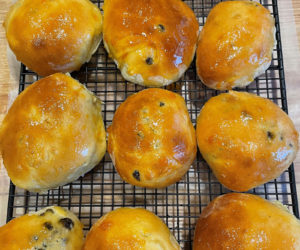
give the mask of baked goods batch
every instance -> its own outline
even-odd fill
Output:
[[[300,221],[294,216],[279,202],[270,202],[257,196],[251,194],[231,193],[216,197],[202,212],[197,222],[194,237],[193,250],[198,250],[243,249],[276,249],[280,250],[289,249],[300,249]]]
[[[283,171],[287,169],[295,158],[299,147],[298,143],[299,137],[293,123],[285,112],[270,100],[245,92],[241,92],[229,91],[229,93],[224,93],[210,99],[203,107],[197,119],[197,129],[196,131],[199,150],[219,181],[228,188],[235,191],[245,191],[265,183],[278,177]]]
[[[115,113],[111,126],[107,129],[108,133],[108,151],[115,166],[117,171],[123,179],[133,185],[152,188],[162,188],[177,182],[187,172],[195,158],[197,149],[195,135],[195,131],[190,119],[184,99],[179,95],[173,92],[162,89],[153,88],[141,91],[127,98],[118,108]]]
[[[23,249],[36,249],[59,250],[67,249],[72,250],[81,250],[84,242],[83,227],[82,223],[79,220],[73,213],[60,207],[53,206],[51,207],[47,207],[35,212],[30,213],[14,219],[9,222],[0,228],[0,249],[12,250]]]
[[[212,9],[199,36],[199,41],[196,54],[197,58],[196,63],[197,72],[199,77],[204,84],[210,88],[219,89],[230,89],[234,87],[242,87],[247,85],[266,70],[270,65],[272,58],[272,52],[275,41],[275,22],[269,11],[257,2],[245,1],[226,1],[218,4]]]
[[[102,16],[99,9],[88,0],[18,0],[11,8],[6,18],[4,25],[8,42],[11,49],[19,60],[32,70],[40,75],[45,76],[59,72],[71,72],[80,68],[82,64],[90,60],[91,56],[96,50],[101,41],[102,23]]]
[[[194,13],[183,1],[179,0],[105,0],[103,8],[104,12],[103,31],[103,40],[105,48],[117,65],[120,70],[123,77],[127,80],[141,85],[157,87],[167,85],[178,80],[188,68],[193,59],[197,43],[199,26]]]
[[[74,181],[95,167],[106,153],[106,133],[101,114],[101,101],[67,73],[77,70],[89,60],[100,44],[102,29],[102,16],[99,8],[88,0],[19,0],[11,7],[4,24],[8,44],[19,60],[36,73],[45,77],[26,88],[15,100],[4,119],[0,128],[0,150],[6,170],[13,183],[17,186],[33,192],[43,192]],[[190,168],[195,159],[198,146],[203,157],[221,184],[234,191],[244,192],[276,178],[289,167],[297,155],[299,135],[289,117],[272,101],[249,93],[230,91],[212,98],[204,105],[197,119],[196,133],[190,118],[184,98],[173,92],[152,87],[129,96],[117,109],[108,130],[108,152],[117,171],[123,180],[133,185],[148,188],[164,188],[180,180]],[[146,86],[161,87],[179,80],[192,62],[197,47],[196,67],[199,78],[209,88],[224,90],[246,86],[270,66],[275,39],[275,24],[270,12],[259,3],[250,1],[228,1],[219,3],[212,9],[198,38],[199,24],[193,12],[182,0],[105,0],[103,7],[103,45],[127,81]],[[104,215],[91,227],[84,244],[82,224],[73,213],[60,207],[46,207],[39,211],[16,218],[0,228],[0,249],[136,249],[181,249],[178,243],[162,220],[151,212],[141,208],[119,208]],[[196,225],[193,249],[300,249],[300,222],[280,204],[272,203],[254,195],[233,193],[217,197],[202,212]]]
[[[90,170],[99,163],[106,151],[106,136],[103,121],[101,115],[101,101],[76,80],[62,73],[56,73],[34,83],[24,90],[16,99],[10,108],[2,123],[0,130],[0,149],[5,167],[13,183],[17,186],[33,192],[43,192],[75,180]]]
[[[100,218],[92,227],[87,235],[83,250],[105,250],[109,249],[113,250],[122,249],[145,249],[154,250],[154,249],[161,250],[179,250],[180,247],[175,238],[170,232],[168,228],[161,219],[151,212],[141,208],[119,208],[108,213]]]

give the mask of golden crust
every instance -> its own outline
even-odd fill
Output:
[[[158,87],[169,84],[178,80],[189,66],[193,59],[197,43],[199,26],[196,18],[193,12],[185,3],[180,0],[105,0],[104,7],[103,38],[105,47],[110,55],[115,61],[123,76],[127,80],[141,85]]]
[[[84,245],[83,250],[108,250],[137,249],[146,250],[150,249],[161,250],[179,250],[180,247],[175,238],[170,232],[166,225],[162,221],[161,219],[151,212],[141,208],[120,208],[110,212],[99,219],[93,226],[88,234]]]
[[[200,34],[198,43],[196,65],[198,74],[203,83],[210,88],[219,89],[228,89],[245,86],[252,82],[255,78],[264,72],[270,65],[272,58],[272,52],[275,41],[275,27],[274,20],[269,11],[257,2],[245,1],[226,1],[218,4],[212,9]]]
[[[207,249],[211,250],[234,249],[248,250],[261,249],[275,249],[279,250],[292,249],[300,249],[300,222],[281,204],[277,205],[270,202],[257,196],[249,194],[244,194],[232,193],[217,197],[205,208],[200,216],[196,226],[193,247],[194,250],[203,250]]]
[[[229,189],[237,191],[246,191],[252,188],[267,182],[277,177],[285,170],[286,170],[295,158],[298,150],[298,133],[289,117],[275,104],[270,100],[248,93],[231,91],[212,98],[203,107],[198,118],[196,131],[198,146],[203,157],[213,171],[218,180]]]
[[[93,168],[101,159],[104,155],[106,150],[106,136],[101,115],[101,101],[96,97],[77,81],[70,77],[60,73],[58,73],[42,79],[34,83],[23,91],[16,99],[5,117],[0,132],[0,144],[3,161],[9,176],[15,185],[30,191],[41,192],[73,181]]]
[[[108,151],[117,170],[120,175],[125,181],[138,186],[154,188],[165,187],[174,183],[179,180],[188,170],[196,156],[196,144],[195,131],[189,117],[184,99],[179,95],[169,91],[161,89],[146,89],[131,96],[118,108],[113,119],[112,125],[108,129]]]
[[[60,207],[47,207],[34,213],[27,214],[12,220],[0,228],[0,249],[18,250],[21,249],[33,249],[62,250],[68,249],[69,250],[81,250],[84,241],[83,234],[83,226],[76,216],[72,213]]]
[[[40,75],[45,76],[58,72],[70,72],[79,69],[83,63],[88,62],[101,41],[102,23],[102,16],[99,9],[88,0],[24,0],[20,0],[12,6],[7,16],[4,24],[6,31],[6,36],[10,47],[15,54],[18,60],[22,62],[28,67]]]

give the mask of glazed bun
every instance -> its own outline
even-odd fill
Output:
[[[286,113],[270,100],[248,93],[231,91],[212,98],[204,105],[197,120],[197,139],[199,148],[202,155],[220,182],[229,189],[237,191],[246,191],[276,178],[285,170],[286,170],[295,158],[298,150],[298,134],[293,123]]]
[[[14,250],[21,249],[36,249],[59,250],[81,250],[84,241],[83,232],[83,226],[76,216],[72,213],[60,207],[47,207],[36,212],[30,213],[12,220],[0,228],[0,249]]]
[[[118,108],[114,116],[112,124],[108,129],[108,151],[117,170],[123,180],[133,185],[152,188],[160,188],[165,187],[179,181],[188,170],[195,158],[197,149],[196,142],[195,131],[189,117],[184,99],[179,95],[167,90],[154,88],[141,91],[129,97]]]
[[[88,0],[20,0],[12,6],[7,16],[4,24],[6,32],[6,36],[10,47],[16,56],[18,60],[25,64],[26,66],[40,75],[45,76],[58,72],[71,72],[80,68],[82,64],[90,60],[91,56],[96,50],[101,40],[102,24],[102,17],[99,9]]]
[[[148,250],[179,250],[180,247],[175,238],[170,232],[168,228],[161,219],[151,212],[141,208],[120,208],[110,212],[99,219],[93,226],[87,235],[83,250],[135,250],[139,249]]]
[[[212,9],[200,34],[197,52],[196,66],[198,74],[202,82],[208,87],[222,90],[245,86],[252,82],[255,78],[263,73],[270,65],[272,58],[272,52],[275,41],[275,26],[274,19],[268,10],[258,3],[253,1],[226,1],[218,4]]]
[[[104,155],[106,150],[106,136],[101,115],[101,101],[78,82],[69,76],[58,73],[35,82],[25,89],[15,100],[4,119],[0,131],[0,147],[4,165],[13,183],[17,186],[30,191],[41,192],[72,182],[96,166]]]
[[[131,82],[147,86],[160,87],[176,81],[180,78],[189,66],[193,59],[197,43],[199,26],[196,18],[192,10],[182,0],[105,0],[103,8],[104,12],[103,31],[103,37],[105,48],[117,65],[125,79]]]
[[[195,231],[193,247],[193,250],[205,250],[240,249],[275,249],[279,250],[290,249],[300,249],[300,221],[294,216],[279,202],[273,203],[254,195],[246,194],[231,193],[217,197],[204,209],[198,220]]]

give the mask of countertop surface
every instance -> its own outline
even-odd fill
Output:
[[[296,126],[299,133],[300,131],[300,42],[300,0],[278,0],[280,20],[281,34],[283,50],[285,75],[289,114]],[[5,16],[11,4],[12,0],[0,0],[0,63],[0,121],[2,120],[4,115],[7,111],[7,107],[13,100],[16,96],[18,92],[19,64],[14,57],[8,48],[5,38],[5,33],[2,24]],[[4,224],[6,220],[6,214],[8,194],[9,184],[9,180],[1,160],[0,169],[0,226]],[[300,200],[300,152],[298,152],[296,160],[294,161],[298,196],[298,200]]]

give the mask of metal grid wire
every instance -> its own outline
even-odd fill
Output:
[[[189,171],[180,182],[163,189],[148,189],[135,187],[122,181],[113,166],[108,154],[104,158],[98,166],[77,181],[59,188],[51,190],[44,194],[31,193],[18,188],[11,183],[9,195],[7,221],[31,211],[35,211],[43,207],[51,205],[58,205],[69,209],[75,213],[83,223],[85,232],[104,214],[119,207],[143,207],[153,212],[163,219],[178,240],[183,249],[191,249],[195,223],[201,212],[211,200],[221,194],[230,192],[219,183],[198,152],[197,157]],[[98,96],[104,102],[103,109],[103,116],[106,129],[110,125],[116,108],[130,95],[143,89],[143,87],[127,82],[122,78],[114,62],[109,58],[102,44],[89,63],[83,65],[80,71],[72,73],[73,77],[77,79]],[[251,92],[270,99],[280,106],[287,113],[287,105],[279,24],[277,0],[260,0],[262,4],[271,11],[276,21],[276,33],[277,45],[273,52],[273,59],[270,68],[247,87],[239,90]],[[217,95],[220,91],[209,89],[202,84],[197,76],[194,61],[182,78],[182,79],[166,88],[182,95],[185,99],[193,124],[196,125],[196,119],[203,104],[211,97]],[[289,208],[299,218],[293,165],[288,170],[275,180],[249,191],[270,200],[279,200]],[[204,25],[207,16],[212,7],[220,1],[214,0],[187,0],[186,2],[194,11],[201,27]],[[22,64],[20,76],[20,92],[33,82],[40,78]],[[93,1],[100,9],[103,1]]]

